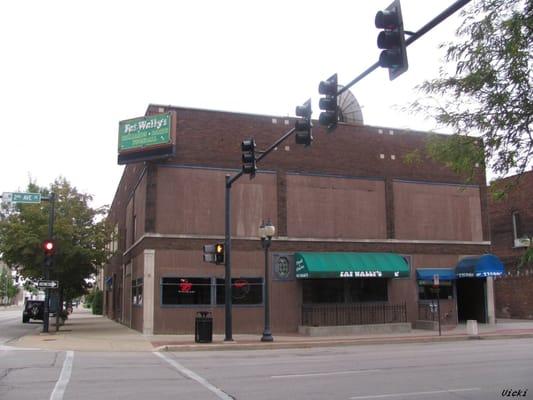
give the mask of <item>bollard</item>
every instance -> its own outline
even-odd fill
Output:
[[[478,334],[478,329],[477,320],[467,320],[467,334],[470,336],[477,336]]]

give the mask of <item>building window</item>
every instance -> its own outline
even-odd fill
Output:
[[[132,279],[132,304],[141,306],[143,303],[143,278]]]
[[[334,303],[350,303],[373,302],[386,302],[388,299],[388,279],[378,278],[374,278],[366,279],[363,278],[359,279],[313,279],[303,280],[303,302],[307,304]]]
[[[232,304],[239,305],[255,305],[263,303],[263,278],[232,278]],[[216,304],[219,305],[225,304],[225,279],[216,279]]]
[[[437,292],[432,284],[423,284],[419,283],[418,290],[419,300],[430,300],[437,299]],[[439,286],[438,295],[438,299],[453,299],[453,287],[451,282],[447,281],[441,281]]]
[[[112,234],[111,243],[111,253],[114,254],[118,249],[118,241],[119,237],[118,230],[118,225],[117,223],[114,227]]]
[[[133,245],[135,243],[137,231],[137,224],[136,215],[133,215],[132,224],[132,232],[131,245]]]
[[[211,304],[211,278],[184,277],[176,278],[162,278],[161,290],[162,296],[162,305],[207,305]]]

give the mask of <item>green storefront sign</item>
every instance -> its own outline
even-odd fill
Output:
[[[118,149],[119,153],[124,151],[137,150],[141,150],[147,147],[169,144],[171,143],[171,114],[160,114],[156,115],[132,119],[119,122],[119,138]]]

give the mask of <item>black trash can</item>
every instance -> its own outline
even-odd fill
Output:
[[[198,312],[195,321],[195,343],[212,343],[213,321],[211,313],[206,311],[201,311],[203,312]]]

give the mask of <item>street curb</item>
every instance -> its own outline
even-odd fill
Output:
[[[332,341],[316,341],[294,342],[250,343],[240,343],[234,342],[219,344],[197,344],[167,345],[159,346],[153,350],[157,352],[202,351],[252,350],[265,350],[290,349],[320,347],[334,347],[364,345],[425,343],[438,342],[449,342],[473,340],[487,340],[512,339],[533,338],[533,333],[525,334],[508,334],[468,336],[464,335],[458,336],[443,336],[408,338],[410,337],[391,339],[392,338],[375,339],[371,338],[367,339],[351,339]]]

